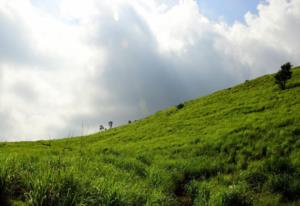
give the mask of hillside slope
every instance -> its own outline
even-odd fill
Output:
[[[300,68],[293,69],[293,78],[288,82],[287,89],[282,91],[275,85],[273,75],[267,75],[232,88],[229,88],[195,100],[185,102],[183,108],[171,107],[134,123],[107,131],[88,136],[52,141],[9,143],[0,143],[0,205],[168,205],[300,205]]]

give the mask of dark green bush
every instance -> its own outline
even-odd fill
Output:
[[[179,104],[175,107],[178,109],[182,109],[184,106],[184,104],[182,103]]]
[[[279,85],[279,86],[283,91],[286,87],[286,84],[287,80],[291,79],[292,75],[292,74],[291,70],[292,66],[289,62],[281,66],[281,70],[280,70],[276,73],[274,77],[275,77],[275,83]]]

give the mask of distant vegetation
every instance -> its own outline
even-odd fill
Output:
[[[276,73],[274,77],[275,77],[275,83],[279,85],[279,86],[283,91],[286,87],[286,84],[287,80],[291,79],[292,75],[292,70],[291,72],[292,66],[289,62],[281,66],[281,70]]]
[[[108,123],[110,130],[113,126],[113,121],[109,121]]]
[[[176,106],[178,110],[179,109],[181,109],[185,106],[183,105],[185,104],[181,103]]]
[[[0,143],[0,205],[41,205],[45,206],[74,205],[154,205],[187,206],[191,205],[204,206],[255,206],[270,205],[295,206],[300,204],[300,68],[291,69],[293,77],[284,83],[285,90],[279,90],[274,82],[275,75],[267,75],[195,100],[185,102],[183,106],[174,106],[143,119],[126,125],[88,136],[52,141],[22,142],[16,143]]]

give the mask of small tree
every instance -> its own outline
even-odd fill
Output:
[[[111,129],[113,125],[113,121],[109,121],[108,124],[110,129]]]
[[[100,125],[99,128],[100,131],[104,130],[104,126],[102,125]]]
[[[291,70],[292,66],[289,62],[281,66],[281,70],[278,71],[275,75],[275,83],[279,85],[280,89],[284,90],[286,88],[286,84],[287,80],[291,79],[292,75],[292,74]]]
[[[184,104],[182,103],[179,104],[175,107],[178,109],[182,109],[184,106]]]

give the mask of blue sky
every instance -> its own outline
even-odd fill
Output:
[[[238,21],[243,22],[245,14],[249,11],[252,13],[257,13],[257,6],[259,2],[263,2],[264,0],[212,0],[197,0],[200,10],[202,13],[212,20],[217,20],[221,18],[229,24],[235,23],[233,22]],[[56,12],[57,7],[59,0],[32,0],[33,4],[47,10],[52,12]],[[164,0],[170,4],[172,4],[173,1]]]
[[[200,8],[201,12],[211,19],[216,20],[217,20],[221,17],[223,17],[226,22],[230,24],[236,21],[243,21],[244,14],[248,12],[249,11],[252,13],[257,13],[256,9],[259,2],[262,2],[262,0],[209,0],[197,0]]]

